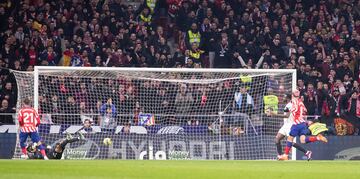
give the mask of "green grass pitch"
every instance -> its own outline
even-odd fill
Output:
[[[308,179],[314,178],[319,179],[323,178],[328,179],[333,178],[340,179],[359,178],[360,174],[360,161],[354,161],[282,161],[284,162],[276,161],[141,161],[119,160],[66,160],[54,161],[6,160],[0,160],[0,178],[3,179],[32,179],[77,179],[82,178],[90,179],[105,178],[128,179],[142,178],[161,179],[177,179],[175,178],[184,179],[188,178],[201,179],[224,178],[224,179],[247,178],[254,178],[258,179],[267,178],[280,178],[293,179],[295,178]]]

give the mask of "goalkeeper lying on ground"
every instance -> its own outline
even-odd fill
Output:
[[[76,142],[82,140],[84,140],[84,138],[83,134],[79,133],[78,132],[78,137],[72,137],[71,134],[67,133],[66,135],[67,135],[65,139],[63,139],[60,143],[56,143],[54,147],[48,145],[45,150],[46,154],[49,159],[58,159],[58,160],[62,158],[63,151],[64,151],[67,144],[70,143]],[[29,159],[43,159],[39,149],[37,148],[43,143],[38,143],[37,145],[36,143],[27,146],[28,155]],[[45,146],[47,145],[45,144],[44,144]]]

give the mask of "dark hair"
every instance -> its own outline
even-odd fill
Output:
[[[31,99],[25,98],[23,102],[25,105],[30,105],[31,101],[29,100]]]
[[[290,99],[292,98],[290,94],[285,94],[285,98],[288,100],[292,100]]]

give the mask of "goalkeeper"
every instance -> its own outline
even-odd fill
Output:
[[[45,150],[46,154],[49,159],[60,160],[62,157],[63,151],[64,151],[67,144],[83,140],[86,138],[79,132],[77,137],[70,136],[72,135],[68,133],[65,135],[67,135],[65,139],[64,139],[60,142],[55,144],[55,146],[53,147],[49,145],[47,147]],[[43,158],[38,147],[39,146],[43,143],[40,142],[38,143],[36,145],[36,143],[27,146],[28,155],[29,159],[43,159]]]

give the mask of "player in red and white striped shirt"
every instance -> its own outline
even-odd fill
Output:
[[[307,110],[303,102],[300,97],[294,97],[291,102],[293,107],[290,109],[291,114],[291,118],[292,118],[294,124],[300,124],[306,122],[304,118],[304,114],[308,113],[307,112]],[[299,91],[298,93],[300,93]]]
[[[38,133],[37,128],[40,124],[40,118],[38,114],[35,109],[30,106],[30,100],[25,98],[23,108],[19,111],[18,115],[18,119],[20,127],[20,132],[19,136],[21,149],[22,149],[22,153],[24,154],[24,158],[27,158],[26,141],[29,135],[31,139],[37,146],[40,141],[40,136]],[[39,147],[40,151],[44,158],[44,159],[48,159],[45,152],[45,148],[43,145],[39,145]]]
[[[300,96],[300,91],[298,90],[294,90],[292,94],[292,105],[290,110],[291,114],[290,118],[292,119],[293,123],[289,135],[287,139],[287,143],[285,148],[284,153],[280,158],[279,156],[279,160],[288,160],[288,155],[290,150],[293,145],[293,139],[298,136],[300,136],[300,142],[303,143],[308,143],[318,141],[328,142],[326,138],[320,134],[317,136],[305,136],[308,132],[308,127],[305,119],[304,118],[305,113],[306,115],[307,110]],[[310,151],[306,151],[304,148],[303,151],[308,158],[309,161],[311,158],[312,152]]]

